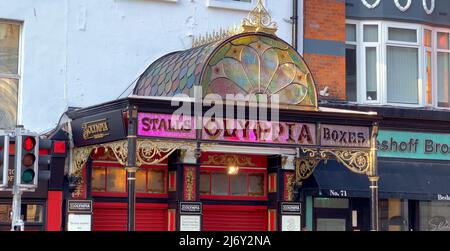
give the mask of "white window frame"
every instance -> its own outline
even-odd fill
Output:
[[[359,23],[359,27],[358,29],[360,34],[358,42],[359,46],[356,48],[361,50],[357,55],[360,56],[360,73],[358,78],[358,86],[360,87],[358,93],[358,103],[375,104],[380,104],[382,95],[382,85],[380,85],[380,80],[382,77],[381,57],[380,46],[380,42],[382,38],[381,27],[382,23],[378,21],[365,21]],[[377,70],[376,68],[377,84],[377,89],[376,87],[377,95],[377,99],[373,100],[367,100],[366,68],[366,48],[375,48],[377,57],[376,62]],[[378,27],[378,37],[377,42],[364,42],[364,26],[377,25]]]
[[[247,3],[248,2],[244,2],[229,0],[207,0],[206,2],[206,6],[216,8],[229,9],[234,10],[251,11],[254,7],[257,2],[257,0],[251,0],[251,2]],[[262,0],[266,7],[267,5],[267,0]]]
[[[13,79],[17,80],[17,100],[16,115],[16,119],[15,124],[17,125],[21,124],[22,108],[21,110],[22,104],[22,81],[23,77],[22,77],[23,52],[23,32],[24,26],[23,22],[19,21],[3,19],[0,18],[0,23],[18,25],[19,27],[19,32],[18,59],[18,63],[17,74],[10,74],[0,73],[0,78],[4,78]]]
[[[357,76],[356,83],[356,101],[349,101],[349,103],[359,103],[360,101],[359,93],[360,93],[359,79],[361,74],[360,75],[361,69],[361,55],[360,44],[359,44],[361,33],[359,30],[359,23],[353,20],[349,20],[345,23],[351,25],[355,25],[355,39],[356,41],[345,41],[346,45],[354,45],[356,48],[356,72]]]
[[[393,22],[383,22],[382,30],[383,34],[383,40],[382,61],[383,81],[381,84],[383,88],[382,97],[382,103],[384,104],[397,106],[418,107],[423,107],[425,103],[425,99],[423,91],[423,87],[425,83],[422,73],[423,69],[422,59],[424,58],[421,48],[423,41],[421,41],[423,36],[423,32],[420,25],[413,24],[409,24]],[[387,95],[387,47],[390,46],[404,48],[412,48],[417,49],[418,53],[418,69],[417,67],[418,79],[417,83],[418,97],[417,104],[409,104],[393,102],[388,102]],[[394,28],[416,30],[416,43],[411,42],[397,41],[393,41],[388,39],[389,28]]]
[[[437,54],[435,51],[436,44],[435,46],[436,41],[434,28],[430,26],[423,26],[421,31],[422,37],[422,41],[423,47],[422,45],[423,57],[423,65],[422,70],[423,82],[422,91],[424,100],[422,104],[426,107],[437,107]],[[432,87],[431,92],[432,100],[431,104],[427,104],[427,74],[426,70],[427,62],[427,52],[430,52],[431,56],[431,81]],[[426,47],[424,39],[425,39],[425,31],[428,30],[431,32],[431,36],[430,47]]]
[[[447,33],[449,36],[449,42],[450,44],[450,29],[440,28],[435,28],[433,29],[432,30],[432,50],[433,48],[432,57],[434,57],[432,61],[436,67],[433,68],[433,74],[435,77],[435,79],[433,83],[433,88],[436,94],[433,98],[434,105],[436,108],[449,110],[450,108],[450,107],[439,107],[438,104],[438,94],[437,96],[438,90],[438,86],[437,79],[438,81],[437,73],[438,75],[437,58],[437,54],[440,52],[448,53],[450,59],[450,45],[449,45],[449,49],[439,49],[437,45],[438,40],[437,38],[437,34],[440,33]]]
[[[445,52],[450,54],[450,50],[441,49],[437,49],[437,33],[441,32],[450,34],[450,29],[412,23],[406,23],[390,21],[373,20],[367,21],[354,20],[348,19],[345,24],[356,25],[357,71],[357,103],[363,104],[386,105],[417,108],[431,106],[438,109],[450,110],[450,107],[438,107],[437,56],[437,52]],[[413,48],[418,48],[418,104],[411,104],[387,102],[387,46],[393,46]],[[377,51],[377,96],[378,100],[366,100],[366,79],[365,52],[367,47],[375,47]],[[411,29],[416,31],[417,39],[417,43],[398,41],[391,41],[388,36],[389,28]],[[426,67],[426,58],[427,52],[431,52],[431,62],[432,74],[431,78],[432,84],[432,103],[427,106],[426,97],[427,80]],[[364,25],[378,25],[378,42],[364,42]],[[431,30],[431,47],[426,47],[424,42],[425,30]],[[346,44],[356,45],[355,43],[347,40]]]

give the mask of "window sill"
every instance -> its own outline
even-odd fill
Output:
[[[252,3],[235,1],[214,0],[206,0],[208,1],[206,3],[207,7],[218,8],[236,10],[247,11],[251,11],[254,7],[254,1],[250,2]]]

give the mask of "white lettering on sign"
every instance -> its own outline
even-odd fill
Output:
[[[200,212],[200,205],[184,204],[182,204],[182,211],[195,212]]]
[[[330,189],[329,192],[330,196],[341,197],[347,197],[347,191],[345,190],[334,190]]]
[[[450,201],[450,195],[446,194],[447,195],[438,194],[438,200],[441,201]]]
[[[295,212],[299,212],[300,210],[300,205],[283,205],[283,209],[284,211]]]

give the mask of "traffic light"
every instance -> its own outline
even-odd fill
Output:
[[[16,170],[19,177],[15,178],[20,180],[18,180],[19,186],[26,188],[37,188],[38,177],[39,161],[38,162],[39,154],[39,135],[32,133],[21,133],[20,135],[16,135]],[[17,161],[21,161],[18,164]]]
[[[0,188],[3,188],[8,186],[8,179],[9,159],[9,136],[7,135],[0,135]]]

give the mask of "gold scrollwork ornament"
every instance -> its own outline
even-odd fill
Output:
[[[353,172],[361,174],[366,174],[370,169],[369,152],[364,151],[344,150],[321,150],[321,155],[327,155],[329,154],[335,156],[338,161],[342,163],[342,164]]]
[[[314,170],[317,166],[319,161],[317,159],[313,158],[298,158],[296,161],[296,181],[299,182],[305,180],[311,176]]]

